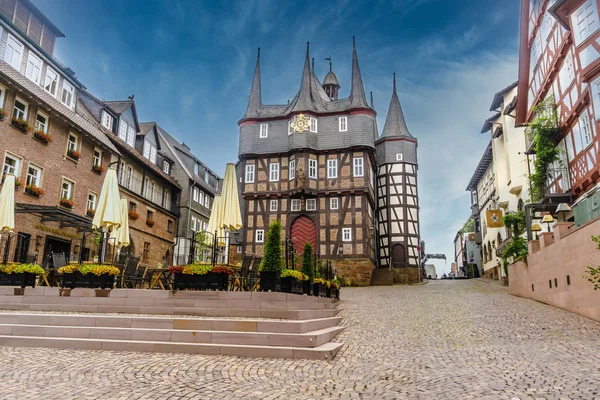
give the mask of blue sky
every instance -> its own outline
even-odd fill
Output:
[[[421,216],[422,235],[428,252],[441,252],[453,259],[452,239],[469,214],[469,198],[465,188],[490,137],[478,133],[488,115],[493,94],[517,79],[519,0],[407,0],[377,1],[373,0],[299,1],[252,0],[224,2],[215,1],[153,0],[108,1],[96,0],[32,0],[67,36],[57,41],[56,57],[72,69],[93,94],[106,100],[121,100],[134,93],[139,118],[143,121],[155,121],[179,140],[186,142],[208,166],[222,175],[226,162],[237,161],[238,121],[244,113],[256,58],[256,48],[260,46],[264,103],[283,103],[293,98],[299,87],[306,42],[311,41],[311,56],[315,57],[317,75],[322,79],[329,67],[324,57],[333,57],[333,66],[341,85],[340,96],[347,96],[349,88],[352,35],[356,36],[358,54],[366,92],[373,91],[379,127],[383,127],[391,92],[391,72],[397,72],[399,95],[410,131],[419,139]],[[436,262],[439,272],[445,263]]]

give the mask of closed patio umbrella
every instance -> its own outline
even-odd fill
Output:
[[[239,230],[242,226],[242,221],[239,200],[235,167],[233,163],[228,163],[226,167],[225,175],[223,183],[222,198],[222,202],[221,206],[223,215],[222,220],[223,227],[232,231]]]
[[[15,183],[15,175],[7,175],[0,193],[0,233],[9,232],[13,231],[15,227],[15,203],[14,199]]]
[[[222,226],[223,227],[222,219],[223,215],[222,210],[222,199],[221,195],[216,195],[213,202],[213,205],[207,228],[207,231],[212,235],[217,234],[217,237],[224,237]],[[211,237],[211,243],[215,239]],[[221,241],[224,239],[218,239]],[[225,244],[220,242],[219,244]]]
[[[117,228],[113,228],[111,232],[110,239],[114,241],[114,244],[117,248],[126,247],[130,245],[129,238],[128,211],[128,204],[127,199],[120,199],[121,226]]]
[[[106,174],[98,201],[98,205],[92,222],[92,226],[97,229],[102,229],[103,232],[107,232],[112,229],[118,229],[122,224],[120,200],[117,178],[116,171],[113,169],[109,169]],[[104,237],[103,235],[102,248],[100,254],[100,262],[102,263],[104,259],[106,248],[104,244]]]

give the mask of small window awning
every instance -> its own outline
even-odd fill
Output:
[[[75,228],[79,231],[92,231],[92,219],[70,212],[57,206],[47,206],[22,203],[16,203],[15,213],[37,214],[41,216],[41,222],[60,222],[62,228]]]

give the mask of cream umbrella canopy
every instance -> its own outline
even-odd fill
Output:
[[[118,229],[121,225],[122,221],[121,214],[119,192],[116,171],[113,169],[109,169],[104,180],[95,214],[92,223],[93,228],[98,229],[102,229],[103,232],[107,232],[112,229]],[[103,263],[105,256],[106,248],[103,234],[102,249],[100,253],[100,262]]]
[[[120,199],[121,226],[117,228],[113,228],[111,232],[110,239],[114,240],[114,244],[117,248],[126,247],[130,245],[129,238],[128,211],[128,204],[127,199]]]
[[[222,220],[223,227],[232,231],[236,231],[242,227],[242,221],[238,193],[237,182],[234,163],[228,163],[226,167],[225,175],[223,183],[222,196],[222,202],[221,206],[223,215]]]
[[[224,236],[222,226],[223,228],[222,216],[223,218],[222,199],[222,195],[216,195],[213,202],[213,205],[207,228],[205,229],[212,235],[216,234],[217,238]],[[211,243],[216,239],[213,236]],[[218,244],[224,244],[223,242]]]
[[[15,179],[14,175],[7,175],[0,193],[0,233],[13,231],[15,227],[15,221],[14,223],[15,213],[14,209],[15,207],[14,195],[15,183]]]

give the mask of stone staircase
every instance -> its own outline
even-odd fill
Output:
[[[373,272],[371,280],[371,286],[380,286],[393,285],[393,272],[386,268],[376,268]]]
[[[14,295],[14,288],[0,288],[0,346],[16,346],[177,353],[299,359],[333,359],[343,344],[331,342],[344,328],[340,324],[342,318],[337,316],[337,300],[278,293],[240,292],[214,292],[186,291],[178,292],[126,289],[116,289],[109,292],[86,289],[73,289],[67,296],[56,288],[34,288],[26,288],[24,295]],[[99,294],[109,297],[95,297]]]

